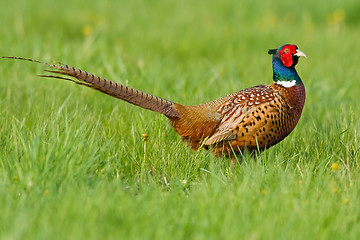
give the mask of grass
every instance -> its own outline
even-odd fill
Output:
[[[271,84],[271,62],[266,50],[288,43],[296,43],[310,58],[300,60],[297,69],[305,84],[307,93],[306,105],[299,123],[291,135],[282,142],[255,157],[246,156],[243,162],[232,168],[228,159],[216,158],[204,150],[194,152],[184,146],[164,117],[70,83],[49,79],[39,79],[34,76],[42,72],[43,66],[4,59],[0,60],[1,81],[0,88],[0,239],[289,239],[360,239],[359,137],[360,93],[358,64],[360,59],[358,2],[350,0],[342,1],[341,5],[326,1],[303,1],[295,3],[279,0],[260,4],[252,1],[138,1],[67,1],[4,1],[0,10],[0,55],[20,56],[53,62],[60,61],[179,103],[194,104],[205,102],[235,91],[262,83]],[[142,138],[143,132],[149,136],[145,143]]]

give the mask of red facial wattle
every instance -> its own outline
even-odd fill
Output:
[[[281,60],[284,65],[284,66],[289,67],[293,65],[293,53],[294,55],[296,53],[296,49],[295,45],[288,45],[286,46],[285,46],[280,50]]]

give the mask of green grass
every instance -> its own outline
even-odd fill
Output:
[[[354,0],[342,1],[341,5],[326,1],[275,1],[265,2],[220,0],[216,1],[139,1],[85,1],[5,0],[0,9],[0,55],[30,57],[44,61],[63,62],[104,77],[183,104],[197,104],[212,100],[235,91],[262,83],[269,84],[272,80],[271,59],[266,50],[288,43],[296,43],[309,59],[300,59],[297,69],[306,86],[307,98],[300,122],[291,135],[279,144],[255,157],[247,156],[233,169],[228,159],[216,158],[204,150],[195,152],[185,147],[163,116],[138,108],[91,90],[66,82],[34,77],[45,68],[40,65],[5,59],[0,60],[0,234],[0,239],[360,239],[360,165],[359,143],[360,87],[359,2]],[[146,143],[141,138],[144,132],[150,137]],[[333,164],[339,164],[337,171],[332,168]]]

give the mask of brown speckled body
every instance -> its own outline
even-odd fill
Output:
[[[246,106],[247,113],[240,115],[232,108],[233,115],[226,118],[225,121],[237,122],[231,126],[231,134],[229,131],[224,139],[214,145],[213,150],[216,155],[224,155],[228,156],[234,153],[236,154],[245,149],[252,151],[263,150],[272,146],[284,139],[295,127],[301,115],[305,100],[305,91],[303,83],[289,88],[286,88],[275,83],[268,86],[259,86],[240,92],[240,95],[236,95],[235,99],[231,99],[227,102],[236,102],[240,98],[245,102],[239,108]],[[214,135],[208,139],[207,144],[213,144],[212,139],[217,140],[215,131]],[[250,103],[252,107],[249,107]]]
[[[202,144],[206,149],[210,146],[216,155],[221,156],[229,156],[233,154],[237,154],[247,149],[251,151],[256,150],[263,150],[272,146],[284,139],[295,127],[301,115],[305,100],[305,89],[303,83],[287,88],[275,83],[267,86],[263,85],[257,86],[240,91],[209,103],[193,106],[189,106],[177,105],[176,108],[181,114],[179,119],[171,119],[174,127],[184,141],[189,143],[193,150],[197,150]]]

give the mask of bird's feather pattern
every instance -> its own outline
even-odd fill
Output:
[[[236,139],[237,136],[235,131],[236,127],[240,124],[247,115],[251,113],[261,105],[268,104],[274,97],[274,91],[264,85],[261,85],[243,90],[239,92],[235,96],[231,98],[219,107],[218,112],[221,112],[222,118],[219,125],[212,136],[211,136],[206,140],[205,145],[211,145],[216,143],[220,141]]]

